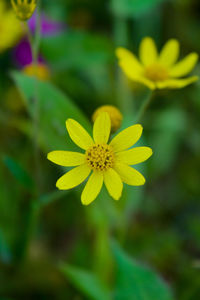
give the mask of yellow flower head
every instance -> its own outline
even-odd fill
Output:
[[[37,1],[35,0],[11,0],[11,5],[12,3],[13,9],[14,9],[17,16],[20,20],[25,21],[27,20],[31,17],[34,12],[37,5]]]
[[[122,121],[123,117],[121,113],[117,107],[110,105],[105,105],[96,109],[92,116],[93,123],[99,115],[103,112],[107,112],[108,113],[111,120],[111,130],[113,133],[117,131],[121,126]]]
[[[15,45],[22,36],[24,32],[20,22],[16,19],[15,15],[12,10],[7,10],[5,6],[5,2],[1,0],[0,1],[0,53],[11,47]]]
[[[44,64],[43,63],[39,63],[36,65],[33,63],[30,64],[25,66],[22,71],[27,75],[30,76],[34,76],[41,80],[45,81],[49,79],[50,79],[50,71],[48,67]]]
[[[148,159],[152,154],[151,148],[147,147],[138,147],[130,149],[139,139],[142,133],[142,126],[138,124],[131,126],[124,130],[114,137],[110,143],[108,143],[111,127],[111,122],[108,113],[101,113],[97,118],[93,127],[93,139],[79,123],[72,119],[68,119],[66,122],[66,126],[69,134],[74,143],[84,150],[84,153],[73,152],[69,151],[54,151],[49,153],[47,157],[50,161],[62,166],[75,167],[57,180],[56,187],[62,190],[67,190],[77,186],[80,184],[91,174],[83,190],[81,197],[82,204],[87,205],[94,201],[100,192],[101,189],[104,182],[110,196],[117,200],[121,197],[123,186],[123,182],[129,185],[138,186],[145,184],[145,179],[142,174],[130,166],[143,162]]]
[[[192,53],[187,56],[181,61],[177,62],[179,55],[179,45],[178,40],[172,39],[167,42],[162,49],[160,54],[158,54],[155,43],[150,37],[145,37],[142,41],[140,45],[139,54],[140,62],[137,57],[128,50],[124,48],[117,48],[116,53],[119,60],[119,64],[123,71],[127,76],[127,77],[136,82],[142,83],[152,90],[156,89],[171,88],[182,88],[198,80],[198,76],[193,76],[185,78],[182,78],[191,72],[197,63],[198,57],[198,53]]]

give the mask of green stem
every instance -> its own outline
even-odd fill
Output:
[[[25,223],[25,229],[24,233],[20,242],[20,251],[18,259],[19,259],[19,262],[22,261],[28,256],[30,243],[33,236],[35,232],[36,227],[37,227],[39,212],[39,205],[37,205],[37,201],[34,199],[35,200],[31,200],[29,210],[26,217],[27,217]]]
[[[126,47],[128,42],[128,36],[127,23],[126,19],[122,17],[114,16],[114,21],[113,19],[114,26],[113,31],[114,29],[114,35],[115,45],[117,46]]]
[[[37,227],[39,210],[38,209],[38,198],[39,200],[41,182],[39,156],[38,136],[39,130],[39,102],[38,85],[38,81],[35,75],[34,86],[34,101],[32,114],[34,133],[34,146],[33,144],[34,151],[35,173],[35,180],[36,184],[35,185],[34,196],[30,203],[29,211],[28,211],[26,223],[25,230],[23,238],[20,257],[23,259],[27,257],[29,245]],[[40,13],[39,0],[38,2],[37,9],[37,13],[36,30],[34,38],[33,37],[28,26],[27,27],[28,31],[27,32],[31,48],[34,67],[37,68],[39,51],[40,41],[41,37],[40,28],[41,27],[40,20]]]
[[[33,119],[34,125],[34,147],[35,167],[36,167],[35,172],[37,185],[39,191],[41,188],[41,177],[39,158],[39,145],[38,147],[39,141],[39,117],[40,113],[39,104],[38,83],[37,78],[35,73],[34,88],[34,93],[35,91],[34,100],[34,110],[33,115],[34,121]],[[36,70],[37,70],[38,61],[39,51],[41,36],[41,27],[40,8],[40,4],[38,0],[37,8],[36,23],[36,27],[34,43],[33,42],[31,46],[32,50],[33,63]]]
[[[136,123],[140,122],[145,112],[149,106],[153,98],[153,94],[154,95],[152,91],[151,90],[145,98],[138,112],[136,117],[135,122]]]
[[[38,191],[40,190],[41,184],[41,176],[39,158],[39,145],[38,147],[39,141],[39,113],[40,115],[39,106],[39,105],[38,82],[35,73],[34,80],[34,99],[32,115],[33,125],[33,139],[34,143],[33,147],[34,151],[35,173],[35,179],[38,188],[35,197],[37,198],[39,195]],[[31,48],[33,64],[35,69],[37,70],[39,51],[40,42],[41,38],[41,29],[40,31],[41,26],[40,15],[39,2],[38,0],[37,10],[36,29],[34,39],[27,23],[27,33],[29,41]]]
[[[116,89],[117,93],[116,97],[118,104],[119,108],[124,116],[126,117],[126,121],[132,120],[132,114],[134,110],[134,103],[132,98],[132,94],[129,87],[128,86],[128,81],[127,79],[122,72],[118,66],[117,68],[117,76],[116,83],[117,81]],[[127,47],[128,41],[128,31],[127,20],[124,18],[120,18],[122,17],[115,16],[114,19],[114,34],[115,46],[118,47]]]
[[[86,212],[89,223],[89,228],[94,234],[94,241],[92,249],[93,257],[93,270],[97,275],[105,284],[109,286],[112,276],[111,277],[112,271],[112,259],[110,251],[109,241],[110,237],[110,231],[108,219],[105,215],[106,211],[104,204],[104,195],[102,194],[99,198],[97,202],[86,208]]]
[[[105,284],[109,285],[111,280],[112,274],[112,266],[113,268],[112,261],[112,257],[110,251],[110,245],[109,243],[110,237],[108,224],[100,224],[100,225],[96,227],[96,236],[94,248],[94,268],[99,277]],[[101,267],[104,266],[103,268]]]

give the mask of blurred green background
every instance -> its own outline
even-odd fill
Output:
[[[53,35],[42,35],[40,52],[51,73],[51,79],[45,82],[24,75],[13,57],[13,48],[0,53],[0,300],[25,299],[42,299],[149,300],[200,300],[200,131],[200,82],[179,90],[165,90],[157,92],[150,107],[141,121],[145,131],[139,144],[149,146],[155,151],[153,157],[141,166],[147,180],[146,186],[125,188],[122,199],[117,203],[103,191],[98,199],[88,207],[81,206],[80,193],[83,187],[66,192],[57,191],[55,185],[57,179],[65,171],[46,160],[48,151],[76,149],[70,141],[65,128],[65,120],[69,117],[75,118],[90,131],[92,126],[91,115],[98,106],[105,104],[113,104],[120,108],[124,116],[123,127],[132,125],[137,108],[149,92],[143,87],[126,81],[118,67],[115,52],[116,46],[124,46],[137,53],[138,45],[143,37],[150,36],[154,38],[159,50],[169,38],[176,38],[180,41],[182,57],[193,51],[200,52],[200,2],[196,0],[66,0],[49,1],[41,0],[41,10],[50,19],[65,24],[64,29]],[[39,181],[35,179],[34,147],[33,143],[34,127],[32,123],[35,87],[39,102]],[[196,74],[200,73],[197,65]]]

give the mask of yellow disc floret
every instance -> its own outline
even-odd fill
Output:
[[[106,144],[95,144],[86,151],[86,160],[88,165],[92,170],[101,171],[105,171],[113,167],[114,161],[114,154],[113,150],[111,146]]]
[[[107,112],[111,120],[111,128],[112,132],[116,132],[121,126],[122,121],[123,117],[121,113],[117,107],[110,105],[105,105],[96,109],[92,116],[92,119],[94,123],[96,119],[102,112]]]
[[[151,65],[146,67],[144,74],[146,78],[147,78],[153,81],[163,81],[169,78],[168,73],[166,69],[162,66],[158,64],[153,64]]]
[[[23,68],[23,72],[27,75],[30,76],[34,76],[41,80],[45,81],[49,79],[50,77],[50,71],[48,67],[45,64],[41,63],[36,64],[36,66],[34,63],[27,65]]]
[[[35,10],[37,3],[37,1],[35,0],[11,0],[11,1],[13,8],[14,9],[17,16],[20,20],[25,21],[29,19],[31,17]]]

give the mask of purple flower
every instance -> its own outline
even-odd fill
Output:
[[[45,36],[49,35],[53,35],[58,33],[64,29],[65,27],[66,26],[62,23],[56,21],[50,20],[43,12],[41,19],[41,31],[42,35],[46,35]],[[35,32],[36,26],[37,16],[35,12],[32,17],[30,19],[28,23],[29,25],[29,27],[33,34]]]
[[[33,61],[30,44],[27,38],[25,37],[13,50],[13,58],[19,67],[24,67],[24,66],[32,63]],[[65,27],[63,23],[61,23],[54,21],[50,20],[45,14],[42,14],[41,21],[41,32],[44,36],[55,35],[63,30],[64,30]],[[31,18],[28,23],[31,31],[34,34],[36,27],[36,13],[34,13],[34,14]],[[44,62],[44,59],[40,56],[38,60],[40,62]]]
[[[26,38],[22,40],[21,41],[13,50],[13,57],[16,62],[19,65],[17,66],[23,67],[26,65],[31,64],[33,60],[32,55],[31,49],[29,41]],[[43,61],[42,57],[39,57],[38,61],[41,62]]]

